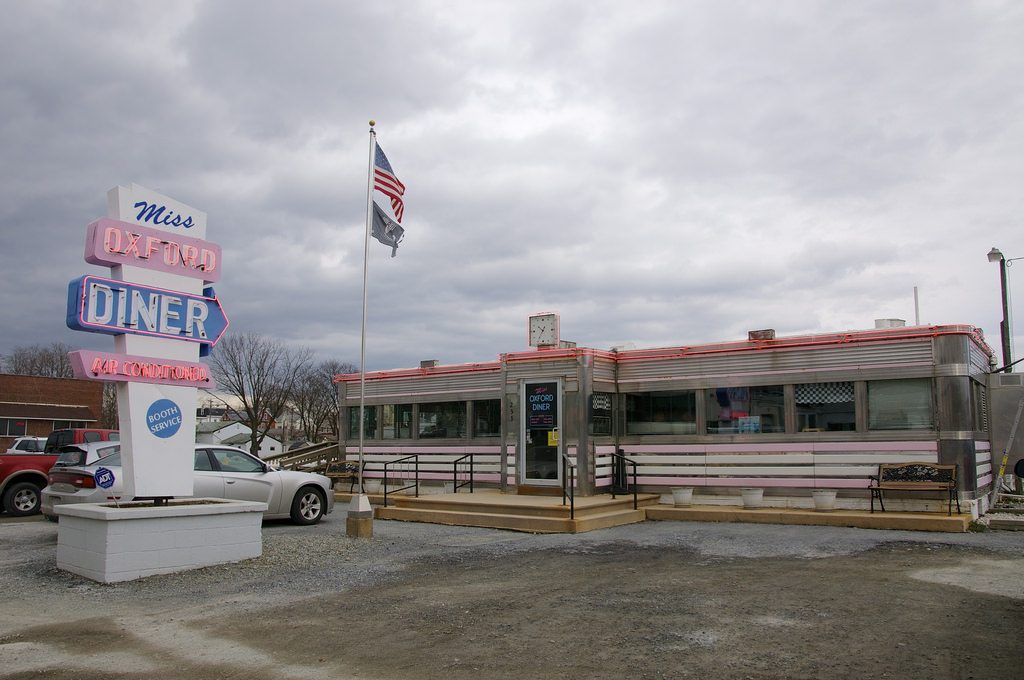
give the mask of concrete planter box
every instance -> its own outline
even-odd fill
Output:
[[[216,499],[181,499],[164,506],[136,503],[124,504],[119,508],[109,504],[81,504],[55,507],[60,518],[58,529],[57,567],[102,583],[132,580],[162,573],[171,573],[258,557],[262,554],[262,519],[267,504]]]

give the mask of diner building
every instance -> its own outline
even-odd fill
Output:
[[[994,482],[988,403],[993,354],[978,328],[966,325],[905,326],[897,320],[880,320],[873,329],[780,338],[771,330],[751,331],[746,340],[650,349],[592,349],[559,341],[555,316],[545,314],[546,324],[531,317],[532,350],[503,353],[493,362],[452,365],[424,362],[417,368],[378,371],[365,374],[364,477],[382,478],[386,462],[391,477],[418,477],[422,486],[472,482],[518,494],[558,492],[569,475],[577,496],[596,495],[635,481],[642,492],[668,493],[673,487],[695,487],[694,503],[734,503],[742,488],[763,488],[767,503],[787,507],[807,506],[813,489],[836,489],[844,506],[868,508],[868,484],[880,464],[920,461],[956,465],[960,500],[979,512],[979,503]],[[360,374],[337,376],[341,412],[341,447],[350,460],[359,448]],[[942,500],[918,496],[885,501],[896,509],[946,509]]]

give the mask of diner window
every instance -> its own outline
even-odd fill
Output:
[[[473,402],[473,417],[474,421],[473,436],[478,437],[496,437],[500,436],[501,426],[501,403],[500,399],[494,399],[490,400],[478,400]]]
[[[795,384],[795,397],[797,421],[797,430],[801,432],[852,431],[856,429],[855,416],[854,384],[850,382],[826,382],[826,383]]]
[[[920,379],[882,380],[868,382],[868,408],[869,430],[910,430],[933,429],[935,424],[932,397],[932,380],[928,378]]]
[[[716,388],[706,390],[707,430],[709,434],[777,433],[785,431],[784,406],[784,391],[781,385],[771,386]]]
[[[8,418],[0,418],[0,436],[21,436],[26,434],[27,422],[25,419]]]
[[[696,391],[672,391],[670,392],[656,392],[626,395],[626,434],[695,434],[697,430]]]
[[[613,395],[610,393],[592,393],[590,400],[589,426],[589,434],[597,436],[608,436],[612,435],[612,421]]]
[[[377,422],[377,406],[364,406],[364,438],[368,439],[372,439],[376,437]],[[349,437],[355,439],[359,438],[359,425],[358,416],[360,409],[358,405],[356,406],[348,407]]]
[[[452,402],[427,403],[419,405],[418,434],[419,438],[461,438],[466,436],[466,402],[462,401]]]
[[[412,405],[408,404],[401,404],[397,405],[383,405],[381,414],[383,437],[385,439],[411,439]]]

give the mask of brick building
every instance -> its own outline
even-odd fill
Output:
[[[0,374],[0,451],[6,450],[16,437],[26,435],[46,436],[54,429],[66,427],[96,427],[102,412],[103,383],[76,379]]]

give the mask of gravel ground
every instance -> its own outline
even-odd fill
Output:
[[[958,535],[792,526],[653,522],[575,535],[530,535],[494,530],[376,521],[372,540],[346,538],[342,510],[315,527],[265,523],[262,558],[113,585],[100,585],[55,568],[57,526],[43,521],[0,524],[0,678],[361,678],[657,678],[661,677],[764,678],[1024,678],[1024,532],[989,532]]]

